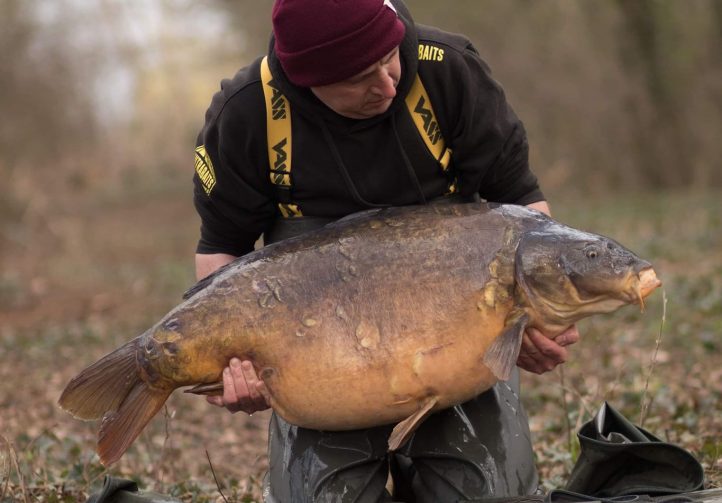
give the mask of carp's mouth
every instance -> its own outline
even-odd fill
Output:
[[[527,301],[537,313],[537,326],[566,327],[589,315],[606,313],[610,313],[627,304],[639,304],[642,312],[645,308],[644,299],[662,284],[651,266],[647,265],[642,267],[630,267],[622,277],[603,279],[599,278],[587,287],[594,286],[593,290],[581,287],[569,278],[555,286],[555,291],[539,288],[539,284],[533,285],[529,278],[520,278],[519,284],[526,294]]]
[[[649,264],[642,267],[631,267],[628,271],[625,279],[611,281],[609,285],[609,292],[616,290],[618,294],[610,296],[626,304],[639,304],[642,311],[644,311],[645,307],[644,299],[650,295],[655,289],[662,285],[662,282],[658,279],[655,271]],[[587,302],[594,303],[605,297],[597,294],[587,298]],[[617,288],[613,287],[616,282]]]
[[[650,267],[648,267],[639,272],[636,277],[632,276],[632,284],[629,290],[637,303],[639,303],[642,310],[645,308],[644,299],[651,294],[654,290],[662,285],[662,281],[658,279],[654,270]]]

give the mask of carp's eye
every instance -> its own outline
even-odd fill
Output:
[[[590,249],[586,251],[586,257],[590,259],[596,259],[598,255],[598,251],[595,249]]]
[[[179,330],[181,325],[178,319],[173,318],[167,321],[163,324],[163,328],[168,331],[172,332],[177,331]]]

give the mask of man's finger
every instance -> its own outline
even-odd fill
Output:
[[[569,345],[573,344],[579,341],[580,335],[576,326],[577,325],[572,325],[554,339],[559,345],[565,347]]]
[[[522,339],[522,343],[520,351],[520,356],[528,357],[532,357],[538,354],[539,352],[535,345],[530,338],[527,330],[523,335]]]
[[[206,396],[206,399],[208,403],[221,407],[224,407],[223,398],[220,396]]]
[[[232,359],[230,367],[226,367],[223,372],[223,382],[224,386],[223,395],[223,401],[225,405],[237,403],[239,394],[236,385],[236,380],[234,377],[234,373],[235,370]]]
[[[568,351],[554,340],[548,338],[536,329],[531,329],[527,331],[531,342],[534,344],[537,352],[556,363],[562,363],[566,360]]]
[[[242,373],[248,393],[249,399],[254,402],[255,402],[261,398],[261,396],[257,389],[257,385],[256,384],[259,380],[256,373],[255,369],[250,361],[243,361],[241,364],[241,369]]]
[[[541,366],[539,362],[531,358],[526,357],[524,358],[519,358],[518,363],[519,367],[527,371],[540,375],[547,371]]]

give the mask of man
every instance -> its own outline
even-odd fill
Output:
[[[223,84],[209,108],[196,151],[195,204],[203,222],[196,258],[196,271],[199,279],[252,250],[261,233],[266,243],[289,237],[358,211],[374,207],[430,203],[449,194],[465,199],[480,198],[505,203],[523,204],[547,213],[549,208],[528,165],[528,150],[524,128],[505,100],[501,87],[490,77],[488,68],[466,38],[415,24],[401,0],[276,0],[273,10],[274,33],[266,60],[260,58]],[[273,414],[269,432],[269,466],[264,495],[267,501],[389,501],[387,478],[391,469],[396,501],[454,501],[465,498],[529,494],[535,491],[537,482],[526,416],[518,398],[518,373],[507,383],[502,383],[474,400],[430,416],[403,449],[389,457],[385,448],[391,426],[351,432],[323,432],[294,427]],[[223,373],[224,396],[208,398],[212,404],[248,413],[266,409],[268,392],[250,362],[233,359]],[[552,341],[534,329],[525,334],[518,365],[537,374],[550,370],[568,357],[564,346],[576,342],[578,334],[574,326]]]

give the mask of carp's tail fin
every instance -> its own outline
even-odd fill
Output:
[[[159,390],[151,388],[141,379],[136,362],[136,356],[139,340],[135,339],[122,346],[85,369],[68,383],[59,400],[59,405],[75,417],[84,420],[102,419],[98,443],[98,453],[103,464],[107,466],[118,460],[166,401],[172,390]]]
[[[136,353],[138,346],[138,339],[134,339],[104,357],[81,372],[69,382],[59,398],[59,406],[80,420],[93,420],[102,418],[107,412],[117,410],[126,397],[139,379],[138,371],[136,363]]]

